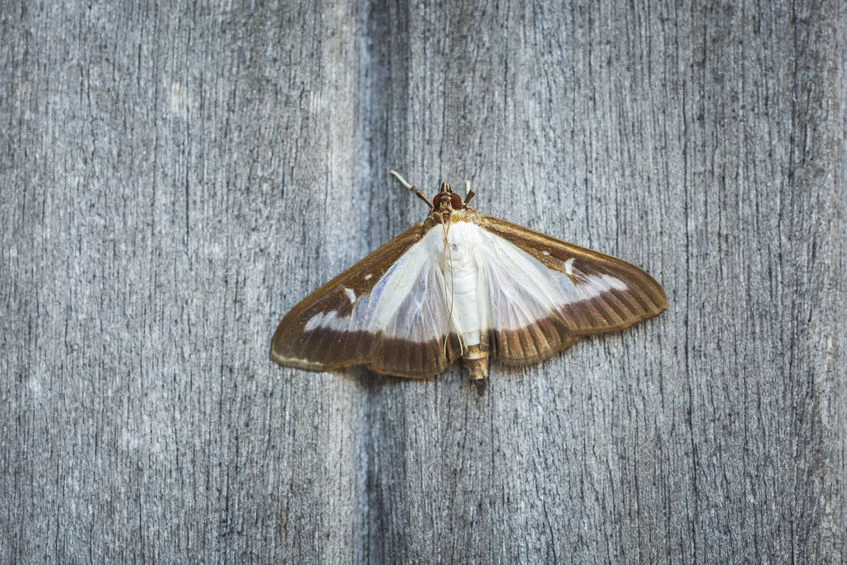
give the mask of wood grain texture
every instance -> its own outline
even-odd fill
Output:
[[[0,563],[12,562],[842,562],[847,542],[846,284],[845,10],[841,2],[478,3],[461,9],[426,3],[287,3],[265,8],[242,2],[222,8],[125,2],[3,4],[0,19],[0,258],[0,427]],[[421,203],[391,181],[390,166],[432,193],[440,180],[475,183],[478,210],[632,261],[662,281],[671,303],[668,313],[621,333],[586,340],[542,365],[518,370],[495,365],[484,392],[467,382],[458,367],[429,382],[408,382],[358,372],[344,377],[279,368],[267,359],[268,342],[280,317],[306,294],[426,214]]]

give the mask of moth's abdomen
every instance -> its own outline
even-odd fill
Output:
[[[449,310],[452,323],[456,330],[462,336],[466,346],[480,345],[481,333],[483,329],[479,288],[477,288],[479,267],[472,251],[475,245],[479,245],[478,238],[479,227],[465,222],[458,222],[450,225],[444,252],[443,269]]]

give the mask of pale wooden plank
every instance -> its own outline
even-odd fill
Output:
[[[4,10],[0,169],[2,350],[4,377],[0,383],[0,561],[541,562],[840,561],[844,550],[845,399],[844,166],[844,19],[839,4],[540,4],[478,3],[464,8],[382,3],[219,8],[159,7],[127,2]],[[387,168],[398,168],[430,193],[440,180],[475,182],[480,210],[634,261],[664,282],[672,305],[666,315],[623,333],[585,341],[551,362],[521,370],[497,368],[482,394],[457,369],[429,382],[412,383],[368,375],[318,375],[275,367],[267,359],[268,339],[282,314],[315,287],[424,215],[421,204],[390,181]]]

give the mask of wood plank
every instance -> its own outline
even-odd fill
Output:
[[[128,2],[9,9],[4,12],[0,160],[0,322],[3,377],[0,381],[0,561],[521,562],[840,562],[845,549],[845,313],[845,20],[839,3],[479,3],[465,7],[381,2],[217,7],[158,6]],[[625,332],[587,340],[546,363],[521,370],[495,365],[483,391],[456,368],[429,382],[408,382],[355,371],[344,377],[275,367],[266,359],[270,336],[281,315],[310,291],[425,215],[422,204],[389,179],[394,167],[430,194],[441,180],[474,182],[479,210],[640,264],[664,284],[671,303],[668,313]]]

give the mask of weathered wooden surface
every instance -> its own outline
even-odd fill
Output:
[[[0,562],[680,562],[839,562],[845,558],[845,185],[845,17],[843,4],[832,0],[816,3],[479,3],[456,10],[424,4],[295,2],[266,8],[238,2],[226,8],[122,2],[2,4],[0,26],[0,222],[0,345]],[[424,215],[423,206],[388,178],[391,166],[431,192],[440,180],[475,182],[480,210],[641,264],[665,284],[672,307],[665,315],[623,333],[586,341],[544,365],[518,370],[495,367],[483,395],[457,369],[429,382],[305,373],[273,366],[266,354],[278,318],[312,289]]]

